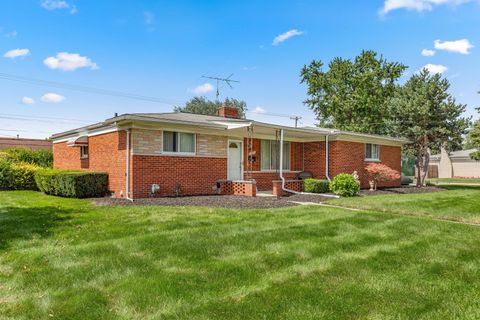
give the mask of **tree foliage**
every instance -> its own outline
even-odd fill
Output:
[[[226,98],[224,102],[219,101],[215,101],[209,100],[204,97],[193,97],[183,106],[176,106],[174,109],[175,112],[182,112],[214,116],[217,115],[218,108],[223,105],[233,106],[239,109],[239,114],[241,118],[245,118],[245,114],[247,110],[247,106],[245,101],[239,100],[232,98]]]
[[[388,132],[387,121],[389,117],[387,103],[396,91],[396,83],[407,67],[400,63],[387,61],[382,56],[378,57],[375,51],[362,51],[362,53],[353,60],[345,59],[338,57],[333,59],[328,66],[328,71],[323,71],[323,61],[313,60],[308,66],[304,66],[301,72],[301,82],[308,85],[308,98],[305,102],[307,106],[315,112],[320,125],[345,130],[375,134],[384,134]]]
[[[480,120],[477,120],[473,125],[466,138],[467,142],[465,146],[463,146],[467,149],[478,149],[477,151],[470,154],[470,157],[475,160],[480,160]]]
[[[376,190],[379,182],[386,181],[398,180],[401,176],[399,172],[395,170],[384,164],[378,163],[369,163],[365,168],[365,172],[369,180],[369,181],[373,181],[373,189]]]
[[[448,150],[455,150],[461,148],[462,137],[470,123],[470,119],[461,117],[467,106],[457,103],[448,92],[450,85],[447,79],[442,78],[440,74],[431,74],[425,69],[413,75],[403,86],[398,88],[393,98],[389,99],[389,112],[392,117],[390,127],[393,132],[412,141],[407,147],[416,158],[416,168],[417,186],[424,186],[429,164],[431,151],[438,152],[442,146]]]

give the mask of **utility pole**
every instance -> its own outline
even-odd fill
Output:
[[[293,116],[289,118],[295,121],[295,128],[299,127],[298,126],[298,122],[301,118],[302,120],[302,117],[297,116]]]
[[[213,79],[211,80],[216,80],[216,99],[217,101],[220,94],[219,89],[219,82],[225,82],[232,90],[233,88],[234,87],[230,84],[233,82],[238,83],[241,81],[234,80],[230,78],[234,75],[232,74],[225,78],[224,78],[208,76],[202,76],[202,78]]]

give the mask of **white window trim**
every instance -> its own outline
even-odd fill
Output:
[[[167,130],[163,130],[162,133],[162,149],[161,153],[162,155],[181,156],[192,156],[196,155],[197,143],[197,134],[192,132],[181,131]],[[164,138],[164,132],[173,132],[177,133],[177,140],[178,148],[180,148],[179,139],[179,133],[193,134],[194,139],[193,143],[194,147],[194,151],[192,152],[184,152],[176,151],[178,152],[172,151],[164,151],[164,145],[165,147]]]
[[[364,160],[368,162],[381,162],[380,157],[380,149],[381,149],[379,144],[369,143],[365,143],[364,152]],[[378,153],[378,158],[367,158],[366,155],[367,145],[376,145],[378,150],[377,155]]]
[[[266,140],[264,141],[269,141],[270,145],[270,167],[271,168],[267,169],[262,168],[262,160],[261,158],[262,154],[262,150],[260,150],[260,171],[263,172],[277,172],[279,169],[272,168],[272,156],[271,158],[272,153],[271,151],[272,145],[271,147],[272,142],[275,142],[275,140],[265,139],[261,139],[261,141]],[[289,164],[288,168],[283,169],[283,171],[287,172],[291,171],[291,142],[289,141],[285,141],[283,142],[289,145],[289,147],[290,155],[288,163]],[[260,141],[260,148],[262,147],[262,143]]]
[[[80,159],[85,160],[83,159],[88,159],[89,157],[89,153],[88,146],[81,146],[80,149]],[[83,152],[85,149],[85,148],[87,149],[87,153],[86,154]]]

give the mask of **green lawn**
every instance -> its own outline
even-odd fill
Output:
[[[408,215],[416,215],[463,222],[470,223],[480,223],[480,187],[472,186],[460,186],[450,185],[444,187],[447,191],[419,194],[397,195],[385,195],[337,199],[329,201],[330,204],[353,208],[385,212]]]
[[[192,208],[141,207],[95,207],[86,201],[56,198],[33,192],[0,192],[0,319],[456,319],[480,319],[480,227],[390,213],[356,212],[350,210],[312,206],[264,210],[239,210]],[[452,192],[458,200],[462,196],[453,190],[438,195],[446,198]],[[455,210],[456,204],[445,200],[443,205]],[[466,199],[478,190],[466,190]]]
[[[437,183],[453,183],[451,184],[459,183],[476,184],[480,184],[480,178],[431,178],[427,180],[429,181],[436,184]]]

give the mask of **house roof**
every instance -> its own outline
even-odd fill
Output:
[[[5,149],[19,147],[35,150],[43,149],[50,150],[52,149],[52,142],[48,140],[40,139],[15,138],[6,138],[0,137],[0,150]]]
[[[464,150],[454,151],[449,153],[449,157],[452,159],[470,159],[470,154],[477,151],[477,149],[467,149],[469,150]],[[430,158],[433,160],[440,160],[441,156],[441,154],[435,154],[437,155],[432,155]]]
[[[270,129],[283,129],[291,135],[297,134],[302,137],[311,136],[311,137],[328,135],[354,139],[358,138],[378,140],[384,140],[400,144],[408,143],[408,140],[384,136],[358,133],[326,128],[310,127],[306,127],[296,128],[292,127],[260,122],[248,119],[227,118],[225,117],[176,112],[170,113],[139,113],[125,114],[110,118],[104,121],[87,126],[52,135],[53,140],[64,138],[70,136],[81,134],[94,130],[99,130],[124,123],[135,122],[133,121],[144,122],[174,124],[198,126],[205,128],[229,130],[240,130],[238,129],[252,125],[257,128]]]

